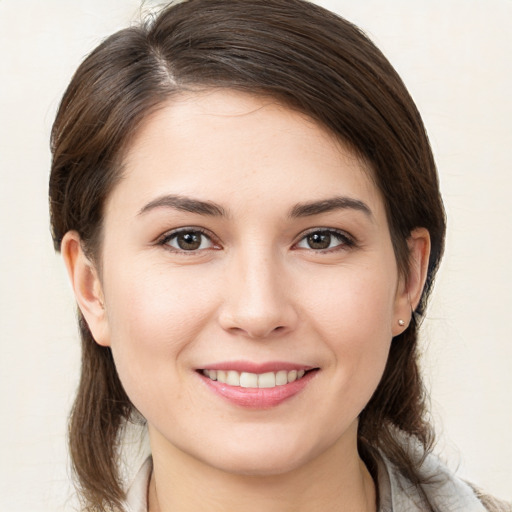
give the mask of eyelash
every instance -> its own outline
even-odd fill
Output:
[[[214,238],[210,232],[198,227],[187,227],[172,231],[166,234],[158,240],[157,244],[166,247],[166,249],[174,253],[188,255],[192,255],[196,254],[200,251],[218,249],[220,245],[215,242]],[[307,250],[323,254],[348,249],[356,246],[356,242],[353,238],[343,231],[331,228],[314,228],[302,234],[297,242],[293,246],[294,249],[303,250]],[[171,240],[177,239],[181,235],[187,234],[198,234],[208,239],[212,246],[206,248],[186,249],[173,247],[169,244]],[[310,247],[299,247],[299,244],[311,236],[317,234],[330,236],[329,243],[334,238],[341,242],[333,247],[328,247],[324,249],[317,249]],[[202,245],[203,241],[199,243]]]
[[[197,254],[200,251],[217,249],[216,245],[218,245],[214,240],[214,238],[210,232],[198,227],[187,227],[175,230],[168,233],[158,240],[158,245],[165,246],[166,249],[176,254],[191,255]],[[213,245],[211,247],[200,249],[201,248],[188,250],[186,249],[173,247],[168,243],[182,235],[186,235],[187,234],[198,234],[207,239]]]
[[[356,246],[356,242],[353,237],[352,237],[343,231],[332,228],[314,228],[302,234],[298,242],[293,245],[298,249],[310,250],[314,252],[323,254],[352,248]],[[322,249],[316,249],[309,247],[302,248],[297,246],[308,237],[315,234],[328,235],[332,238],[337,239],[340,243],[333,247]]]

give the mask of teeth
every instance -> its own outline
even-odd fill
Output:
[[[275,376],[275,384],[278,385],[284,385],[288,383],[288,372],[286,371],[278,371]]]
[[[226,380],[226,384],[233,386],[240,386],[240,374],[236,371],[228,371],[227,374]]]
[[[276,377],[275,373],[271,372],[267,372],[269,373],[260,374],[258,378],[258,387],[261,388],[272,388],[276,386]]]
[[[289,371],[283,370],[276,372],[269,372],[261,374],[257,374],[246,372],[239,372],[232,370],[227,371],[219,370],[203,370],[202,374],[213,380],[232,386],[248,388],[271,388],[293,382],[301,378],[306,374],[305,370],[293,370]]]
[[[252,373],[242,372],[240,376],[240,386],[246,388],[257,388],[258,386],[258,375]]]

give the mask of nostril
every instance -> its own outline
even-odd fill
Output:
[[[268,304],[268,302],[257,302],[257,304],[255,299],[253,304],[245,304],[242,302],[225,303],[219,312],[218,320],[221,327],[232,334],[237,335],[243,334],[251,338],[262,339],[269,337],[281,336],[295,328],[297,320],[297,316],[294,309],[290,305]]]

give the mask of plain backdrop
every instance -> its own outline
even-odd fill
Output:
[[[432,412],[439,434],[438,452],[462,475],[502,498],[512,499],[512,326],[510,315],[512,308],[512,169],[512,70],[512,0],[327,0],[319,2],[361,26],[384,52],[402,76],[423,115],[436,157],[449,221],[446,255],[423,330],[424,367],[432,397]],[[0,509],[4,512],[58,512],[72,509],[66,446],[66,419],[78,377],[80,354],[72,297],[60,257],[54,254],[48,229],[47,185],[50,162],[49,132],[61,96],[79,62],[107,35],[136,21],[157,3],[134,0],[0,0],[0,402]]]

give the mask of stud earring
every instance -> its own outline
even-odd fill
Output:
[[[405,321],[401,319],[398,320],[398,325],[402,327],[405,325]]]

